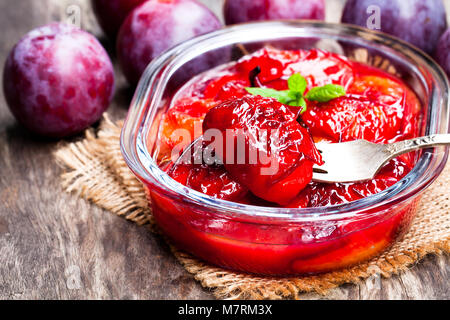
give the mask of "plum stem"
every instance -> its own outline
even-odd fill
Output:
[[[258,66],[257,67],[250,71],[249,74],[249,80],[252,87],[263,87],[258,77],[258,76],[261,72],[261,68],[262,67]]]

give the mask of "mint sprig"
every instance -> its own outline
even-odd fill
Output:
[[[284,91],[280,91],[273,89],[269,88],[249,87],[245,89],[248,90],[246,91],[253,95],[258,95],[264,97],[270,98],[274,98],[280,102],[284,104],[290,104],[288,103],[292,101],[289,90]]]
[[[346,95],[346,93],[345,88],[339,85],[329,84],[326,85],[321,87],[316,87],[311,89],[306,96],[306,100],[307,99],[311,101],[323,102],[327,102],[333,99]]]
[[[289,90],[294,92],[304,94],[305,91],[307,87],[307,82],[305,78],[299,74],[293,74],[288,80],[288,86]]]
[[[310,101],[327,102],[333,99],[344,96],[346,93],[345,88],[339,85],[329,84],[324,86],[312,88],[305,97],[304,93],[305,93],[307,86],[307,82],[305,78],[299,74],[293,74],[288,80],[288,86],[289,90],[277,90],[269,88],[247,87],[246,91],[253,95],[258,95],[264,97],[269,97],[274,98],[281,103],[292,106],[302,107],[301,113],[305,112],[307,108],[306,99]]]

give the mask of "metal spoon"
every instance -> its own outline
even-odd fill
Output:
[[[358,140],[350,142],[332,144],[328,143],[317,143],[316,146],[321,153],[324,161],[324,165],[314,167],[313,180],[317,182],[329,183],[346,182],[355,182],[373,179],[382,166],[392,159],[402,154],[420,149],[433,147],[443,145],[450,145],[450,134],[441,134],[422,137],[389,144],[377,144],[369,142],[365,140]]]
[[[422,137],[389,144],[377,144],[369,142],[365,140],[359,140],[342,143],[328,143],[322,142],[315,144],[321,153],[325,164],[321,166],[314,166],[313,171],[313,181],[324,183],[333,183],[358,182],[373,179],[379,170],[390,160],[402,154],[420,149],[441,146],[450,145],[450,134],[435,135]],[[198,147],[202,145],[202,137],[199,137],[187,147],[175,163],[190,161],[193,155],[201,164],[203,153],[198,151]],[[220,163],[219,159],[209,158],[207,162],[214,163]]]

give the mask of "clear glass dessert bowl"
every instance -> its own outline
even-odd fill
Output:
[[[146,70],[135,93],[121,136],[121,147],[126,163],[146,187],[155,221],[176,246],[212,264],[239,271],[269,275],[293,275],[325,272],[357,264],[379,254],[405,234],[414,217],[421,194],[438,176],[446,164],[448,151],[445,147],[422,151],[413,170],[400,181],[382,192],[363,199],[340,205],[316,208],[278,208],[247,205],[216,199],[179,184],[160,168],[155,160],[157,134],[161,115],[166,112],[177,89],[194,76],[204,71],[241,58],[243,49],[251,53],[267,45],[281,49],[305,49],[318,48],[341,54],[352,60],[358,60],[395,73],[415,91],[422,105],[421,135],[448,133],[448,83],[445,75],[432,59],[419,50],[393,37],[353,26],[319,22],[275,21],[237,25],[195,38],[172,49],[153,61]]]

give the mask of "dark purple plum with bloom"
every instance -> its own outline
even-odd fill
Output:
[[[226,0],[224,6],[224,12],[225,20],[227,25],[253,21],[288,19],[303,19],[324,20],[325,16],[325,0]]]
[[[437,48],[435,57],[438,62],[447,74],[447,75],[450,79],[450,29],[448,29],[442,36],[439,41]]]
[[[111,102],[114,90],[114,73],[112,64],[106,52],[98,41],[92,35],[73,26],[60,23],[54,23],[36,29],[25,35],[11,51],[5,65],[3,78],[4,92],[8,104],[13,114],[20,123],[31,131],[40,135],[59,138],[69,136],[80,132],[99,120]]]
[[[440,37],[447,28],[446,14],[444,4],[441,0],[348,0],[345,6],[341,22],[353,24],[372,29],[376,29],[395,36],[404,40],[416,46],[429,54],[433,53]]]
[[[117,49],[119,62],[126,77],[131,84],[136,84],[147,66],[152,60],[166,50],[184,41],[199,35],[207,33],[221,28],[222,25],[220,21],[207,7],[195,0],[149,0],[132,11],[122,26],[119,33],[117,41]]]
[[[91,0],[92,5],[95,14],[99,23],[103,30],[110,38],[115,40],[116,37],[122,24],[125,20],[130,12],[135,8],[147,0]]]

